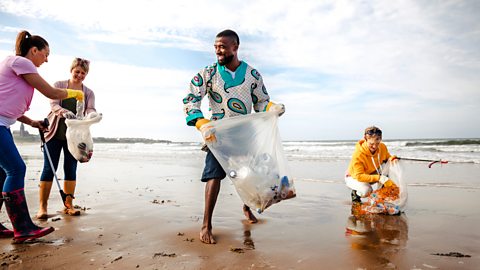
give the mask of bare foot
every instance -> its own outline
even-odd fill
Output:
[[[257,219],[253,214],[248,206],[244,205],[243,208],[244,215],[245,215],[249,223],[254,224],[252,223],[257,223],[258,221]]]
[[[47,211],[41,209],[40,208],[38,212],[35,217],[35,218],[41,220],[47,220],[48,218],[48,216]]]
[[[200,241],[207,244],[216,244],[216,242],[211,231],[211,230],[206,227],[202,227],[201,231],[200,232]]]

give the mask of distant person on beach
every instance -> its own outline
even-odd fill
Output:
[[[386,163],[389,160],[397,160],[396,156],[390,155],[386,146],[382,141],[382,132],[378,127],[372,126],[365,129],[364,137],[356,143],[355,149],[347,171],[345,177],[346,185],[352,190],[351,194],[352,202],[361,202],[361,197],[367,197],[373,190],[372,185],[376,184],[379,186],[390,186],[394,185],[393,181],[389,180],[388,177],[382,174],[382,164]]]
[[[80,215],[80,211],[74,208],[73,201],[76,185],[76,179],[77,161],[72,155],[68,149],[66,134],[67,127],[65,123],[65,119],[75,119],[77,112],[77,103],[75,98],[70,98],[66,99],[51,99],[50,103],[51,109],[48,118],[50,125],[49,129],[45,134],[45,141],[56,172],[58,167],[60,156],[63,149],[64,162],[63,166],[64,172],[64,191],[66,195],[64,213],[73,216]],[[93,91],[83,84],[83,82],[89,71],[89,61],[81,58],[74,58],[70,67],[71,79],[56,82],[54,86],[60,88],[76,89],[83,92],[85,99],[85,103],[83,116],[91,112],[96,112],[95,105],[95,96]],[[46,152],[44,150],[44,164],[42,173],[40,178],[39,199],[39,208],[36,219],[48,219],[47,208],[48,201],[53,181],[54,173],[50,165]]]
[[[214,45],[217,62],[204,68],[191,80],[189,93],[183,100],[187,125],[196,127],[203,135],[205,130],[201,127],[208,122],[251,113],[252,107],[256,112],[269,111],[274,111],[281,115],[285,112],[285,105],[271,102],[259,72],[244,61],[239,60],[237,55],[240,42],[237,34],[231,30],[225,30],[217,34]],[[203,224],[200,233],[200,241],[211,245],[216,243],[212,233],[212,218],[217,198],[219,193],[221,180],[226,177],[226,173],[212,153],[204,147],[207,152],[201,181],[206,183],[205,192],[205,204]],[[207,94],[212,114],[211,120],[205,119],[201,108],[201,101]],[[244,205],[243,210],[245,216],[250,223],[258,222],[248,206]]]
[[[7,56],[0,64],[0,189],[2,189],[2,200],[0,200],[0,208],[5,201],[6,210],[13,226],[13,232],[0,225],[0,237],[13,237],[14,243],[19,243],[44,236],[54,231],[53,227],[42,228],[37,226],[32,222],[27,205],[24,189],[24,182],[26,171],[26,166],[14,142],[10,128],[17,120],[34,128],[45,129],[40,120],[32,120],[24,114],[29,108],[35,89],[48,98],[56,99],[75,98],[83,101],[83,92],[77,90],[52,87],[39,75],[37,70],[44,62],[48,62],[49,51],[49,45],[45,39],[36,35],[32,35],[26,31],[22,31],[17,35],[15,48],[16,56]]]

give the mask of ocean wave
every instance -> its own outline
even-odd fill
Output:
[[[480,187],[476,186],[471,186],[455,184],[443,183],[410,183],[406,185],[408,186],[417,187],[427,187],[446,188],[463,189],[476,190],[480,189]]]
[[[407,186],[410,187],[414,187],[443,188],[460,189],[475,190],[479,190],[480,186],[464,185],[457,183],[408,183]],[[339,177],[340,178],[335,180],[329,179],[325,179],[303,178],[298,178],[294,179],[294,181],[305,182],[310,182],[328,184],[340,184],[345,185],[345,184],[344,180]]]
[[[406,141],[405,146],[442,146],[463,145],[480,145],[480,139],[457,139],[453,140],[448,140],[428,141],[421,141],[407,142]]]

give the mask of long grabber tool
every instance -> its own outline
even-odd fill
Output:
[[[442,164],[446,164],[449,162],[445,160],[434,160],[424,159],[410,158],[396,157],[400,160],[420,161],[423,162],[429,162],[428,167],[429,168],[431,168],[433,164],[439,163]]]
[[[39,129],[39,132],[42,143],[41,147],[43,152],[44,150],[46,154],[52,171],[58,188],[64,205],[65,206],[67,207],[66,203],[66,199],[69,195],[73,200],[74,198],[73,194],[66,194],[62,189],[59,183],[55,168],[52,161],[45,139],[43,131]],[[49,124],[49,122],[47,118],[45,118],[42,124],[45,128],[48,128]]]

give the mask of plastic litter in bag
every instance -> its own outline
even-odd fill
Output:
[[[277,125],[278,115],[272,112],[264,112],[213,121],[208,123],[208,135],[214,134],[215,139],[206,141],[207,145],[221,165],[233,183],[240,197],[246,205],[260,213],[273,204],[296,196],[293,180],[287,169],[287,165]]]
[[[66,119],[65,122],[67,129],[66,134],[68,149],[74,158],[81,162],[88,162],[91,158],[93,154],[93,141],[90,132],[90,127],[92,124],[100,122],[102,118],[102,114],[99,114],[95,112],[90,112],[87,116],[83,117],[83,110],[84,102],[77,102],[77,119]]]
[[[385,186],[372,192],[368,197],[366,203],[362,203],[360,207],[360,212],[364,214],[369,213],[378,213],[391,215],[395,215],[399,214],[405,210],[408,197],[406,183],[402,176],[402,170],[399,162],[393,163],[389,161],[382,169],[383,173],[388,175],[389,179],[393,181],[395,185],[388,187]]]

